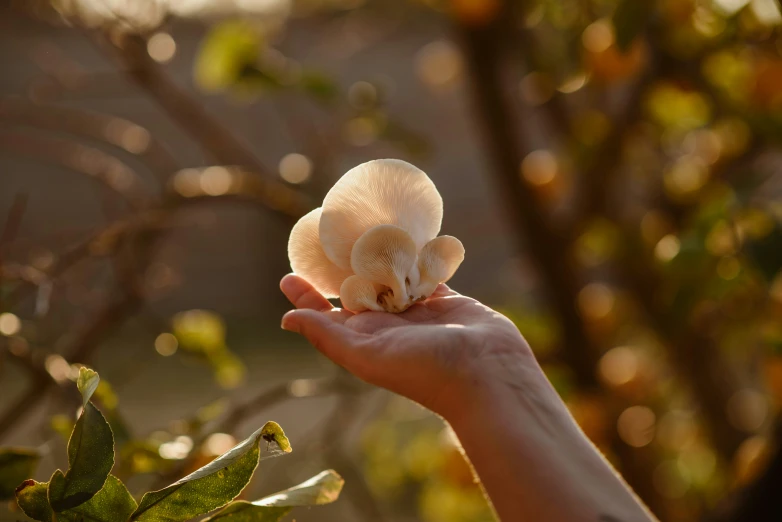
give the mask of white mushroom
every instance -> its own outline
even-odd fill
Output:
[[[348,171],[325,196],[319,231],[321,243],[328,258],[335,264],[344,269],[350,268],[351,251],[356,241],[372,227],[386,224],[395,225],[405,230],[411,237],[416,247],[416,252],[437,235],[441,226],[443,211],[442,199],[433,183],[424,172],[404,161],[392,159],[382,159],[364,163]]]
[[[394,225],[379,225],[368,230],[356,241],[351,254],[351,266],[355,274],[365,279],[383,285],[386,289],[376,298],[386,311],[401,312],[408,308],[413,302],[409,293],[411,283],[410,278],[411,272],[417,280],[416,255],[416,246],[410,235],[403,229]]]
[[[330,261],[322,248],[318,233],[322,208],[317,208],[304,216],[293,227],[288,244],[288,255],[293,272],[307,280],[322,294],[328,298],[334,298],[340,296],[340,288],[344,280],[352,275],[352,271],[339,268]]]
[[[456,237],[446,235],[437,237],[426,244],[418,254],[418,262],[419,282],[411,291],[413,298],[417,300],[423,299],[431,295],[440,283],[448,281],[454,274],[464,259],[465,250],[461,242]]]
[[[384,309],[378,302],[378,295],[383,291],[384,287],[377,283],[372,282],[357,275],[353,275],[345,279],[340,289],[340,299],[344,308],[357,313],[367,310],[380,311],[384,311]]]
[[[341,178],[327,194],[322,208],[315,209],[304,217],[293,227],[287,248],[293,271],[307,280],[327,298],[340,297],[344,307],[356,313],[368,310],[398,313],[433,294],[438,284],[451,278],[464,258],[464,247],[458,239],[450,236],[436,237],[441,226],[443,211],[442,199],[431,180],[419,169],[403,161],[387,159],[367,162],[352,169]]]

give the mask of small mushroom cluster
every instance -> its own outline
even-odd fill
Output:
[[[293,271],[308,281],[327,298],[339,297],[344,307],[354,312],[370,310],[397,313],[430,296],[440,283],[450,279],[464,259],[464,247],[459,240],[451,236],[437,236],[441,226],[443,213],[442,198],[433,183],[423,171],[404,161],[392,159],[372,161],[356,166],[339,179],[326,196],[322,206],[302,217],[292,229],[288,245],[288,254]]]

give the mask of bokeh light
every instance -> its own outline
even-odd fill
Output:
[[[158,335],[154,343],[155,350],[162,356],[170,356],[176,353],[178,346],[177,338],[171,333],[164,332]]]
[[[521,171],[524,179],[529,183],[536,186],[542,186],[552,182],[557,175],[559,169],[557,159],[551,151],[545,150],[538,150],[532,152],[525,157],[521,165]]]
[[[581,290],[578,295],[578,304],[581,314],[588,319],[595,320],[606,318],[613,310],[616,298],[614,291],[608,286],[602,283],[590,283]]]
[[[21,321],[15,314],[8,312],[0,314],[0,334],[7,336],[12,336],[17,334],[21,329]]]
[[[605,51],[614,44],[614,35],[613,28],[610,21],[603,19],[592,23],[586,28],[582,34],[582,42],[585,48],[590,51],[596,53],[600,53]]]
[[[445,40],[431,42],[419,50],[415,58],[417,72],[420,79],[426,84],[433,87],[442,87],[454,83],[461,76],[463,67],[460,53],[454,44]]]
[[[166,63],[172,60],[176,53],[176,43],[172,36],[165,32],[158,32],[151,36],[147,43],[147,49],[151,58],[157,62],[162,63]]]
[[[73,369],[69,363],[59,354],[49,354],[45,360],[45,367],[50,376],[59,383],[65,383],[78,375],[78,370],[74,373]]]
[[[668,262],[675,258],[678,254],[680,250],[680,240],[673,234],[668,234],[661,238],[656,245],[654,251],[655,257],[661,261]]]
[[[282,179],[291,184],[300,184],[305,182],[311,178],[313,166],[309,158],[301,154],[296,153],[292,153],[283,157],[280,161],[278,169]]]
[[[200,176],[199,183],[201,190],[206,194],[212,196],[218,196],[226,194],[230,191],[233,179],[231,174],[226,167],[218,166],[213,166],[204,169]]]
[[[766,396],[758,391],[746,388],[736,392],[728,401],[726,406],[728,418],[735,427],[746,432],[754,432],[760,429],[767,418],[768,412],[768,404]]]
[[[203,451],[208,456],[218,456],[227,452],[237,444],[237,440],[232,435],[224,433],[214,433],[209,435],[204,442]]]
[[[613,348],[604,354],[601,359],[599,365],[600,376],[606,383],[612,386],[620,386],[629,383],[638,375],[640,362],[637,353],[633,348],[626,346],[622,346]]]
[[[622,440],[630,446],[638,448],[643,447],[651,443],[655,435],[656,417],[653,411],[649,408],[645,406],[631,406],[623,411],[619,416],[617,420],[617,430]]]

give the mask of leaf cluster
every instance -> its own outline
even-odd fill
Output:
[[[38,451],[24,448],[0,448],[0,499],[15,498],[20,509],[32,519],[44,522],[183,522],[219,510],[206,519],[241,522],[275,522],[281,520],[293,507],[326,504],[338,499],[344,481],[334,470],[327,470],[296,486],[253,502],[235,500],[250,481],[260,460],[290,453],[292,448],[281,427],[273,421],[268,422],[230,450],[187,476],[162,489],[145,493],[138,503],[119,478],[111,474],[114,463],[114,437],[109,423],[91,400],[100,382],[98,374],[89,368],[81,368],[76,384],[82,396],[82,408],[68,440],[68,468],[64,471],[57,469],[46,483],[30,479],[40,459]]]

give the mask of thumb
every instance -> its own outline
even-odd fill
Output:
[[[365,347],[368,336],[351,330],[330,316],[328,312],[320,312],[309,309],[291,310],[282,317],[282,328],[302,335],[318,350],[334,362],[361,378],[365,378],[367,371],[371,365],[373,351]]]

